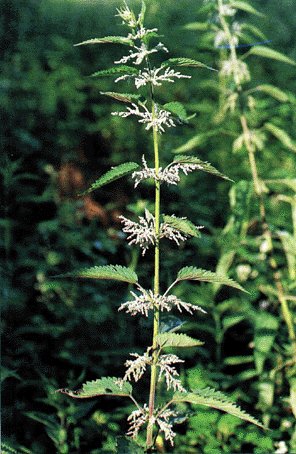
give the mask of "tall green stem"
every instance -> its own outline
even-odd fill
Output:
[[[157,336],[159,332],[159,308],[154,306],[153,319],[153,330],[152,353],[152,358],[149,401],[149,420],[147,430],[147,436],[146,443],[148,448],[152,447],[153,443],[153,431],[154,425],[153,416],[155,404],[156,385],[157,377],[157,363],[158,359],[157,340]],[[159,180],[155,180],[155,210],[154,214],[155,218],[155,229],[156,239],[154,259],[154,294],[159,294],[159,272],[160,268],[159,263],[160,252],[159,245],[160,215],[160,184]],[[158,137],[157,127],[153,126],[153,145],[154,149],[155,171],[156,175],[158,175],[159,167],[159,160]],[[152,99],[152,118],[154,119],[156,114],[155,110],[156,106]]]

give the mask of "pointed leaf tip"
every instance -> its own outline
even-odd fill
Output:
[[[173,397],[173,402],[177,403],[181,402],[185,402],[193,404],[201,405],[213,408],[220,410],[265,429],[265,428],[258,420],[247,413],[243,410],[226,396],[222,393],[213,389],[209,388],[205,388],[203,389],[193,390],[192,392],[184,393],[176,393]]]
[[[186,347],[192,347],[201,346],[205,343],[201,341],[193,338],[185,334],[181,333],[172,333],[168,332],[170,333],[162,333],[157,336],[157,341],[158,345],[162,348],[171,347],[181,348]]]
[[[130,383],[126,382],[119,383],[119,379],[112,377],[103,377],[96,380],[86,382],[79,391],[73,391],[66,389],[61,389],[56,391],[67,395],[71,397],[81,399],[107,395],[110,396],[118,396],[122,397],[126,396],[130,396],[132,392],[132,387]]]
[[[198,268],[192,266],[190,267],[184,267],[178,272],[177,281],[188,280],[194,280],[204,282],[214,283],[229,286],[238,289],[247,293],[240,284],[224,275],[206,270]]]
[[[108,36],[106,37],[89,39],[79,43],[75,44],[74,43],[74,47],[85,45],[103,44],[108,43],[120,44],[132,46],[133,45],[133,41],[128,38],[120,36]]]
[[[193,59],[182,57],[178,58],[171,58],[167,60],[162,63],[162,66],[177,66],[184,67],[201,68],[205,68],[214,71],[218,72],[218,70],[207,65],[199,61]]]
[[[232,182],[234,181],[230,179],[230,178],[223,174],[208,162],[203,161],[198,158],[194,156],[177,155],[174,159],[174,162],[193,164],[199,166],[198,170],[205,172]]]
[[[116,180],[124,176],[125,176],[139,168],[138,164],[134,162],[129,162],[118,165],[112,168],[103,175],[91,185],[91,187],[79,195],[83,195],[88,194],[99,188]]]
[[[84,278],[88,279],[109,280],[115,280],[135,284],[138,282],[138,278],[136,274],[132,269],[119,265],[108,265],[104,266],[96,266],[64,274],[63,275],[53,276],[55,278]]]

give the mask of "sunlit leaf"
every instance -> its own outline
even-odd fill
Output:
[[[286,257],[288,265],[288,269],[289,273],[291,279],[294,280],[296,279],[296,241],[294,236],[288,232],[286,231],[278,231],[277,234],[280,239],[282,243],[283,247]]]
[[[88,45],[101,44],[110,43],[127,45],[132,46],[134,42],[130,39],[125,37],[119,36],[108,36],[106,37],[90,39],[76,44],[74,46]]]
[[[132,388],[131,384],[127,382],[123,382],[122,384],[117,384],[117,379],[114,377],[103,377],[100,379],[86,382],[79,391],[73,391],[66,389],[61,389],[57,391],[68,395],[72,397],[80,399],[106,395],[111,396],[119,396],[123,397],[126,396],[130,396],[132,392]]]
[[[267,312],[256,314],[255,323],[254,348],[254,356],[256,368],[259,374],[262,373],[265,361],[272,347],[278,329],[279,323],[278,319],[273,315]]]
[[[193,59],[181,57],[179,58],[172,58],[167,60],[162,63],[162,66],[166,67],[169,66],[192,67],[193,68],[205,68],[210,70],[217,71],[219,71],[201,62]]]
[[[141,95],[137,94],[124,93],[112,92],[100,92],[100,94],[110,97],[118,101],[128,103],[136,103],[142,99],[143,98]]]
[[[100,77],[111,76],[130,75],[137,74],[140,72],[137,68],[125,65],[119,65],[111,68],[107,69],[100,70],[90,75],[92,76],[89,77]]]
[[[90,188],[82,193],[82,195],[90,193],[95,190],[120,178],[127,175],[132,172],[138,169],[139,167],[140,166],[136,163],[132,162],[128,162],[119,165],[115,167],[108,171],[92,184]]]
[[[172,227],[188,235],[195,237],[199,237],[201,236],[199,230],[203,227],[198,227],[193,224],[192,222],[185,218],[179,218],[175,216],[163,215],[163,219],[165,223],[169,224]]]
[[[202,282],[217,283],[235,288],[240,290],[245,291],[237,282],[227,277],[214,272],[209,271],[191,266],[189,267],[184,267],[178,272],[177,281],[188,280],[200,281]]]
[[[213,166],[209,163],[201,160],[194,156],[190,156],[178,155],[174,158],[174,162],[185,163],[190,164],[194,164],[198,166],[198,170],[217,176],[229,181],[233,181],[232,180],[220,172]]]
[[[271,123],[268,122],[264,124],[265,129],[266,129],[274,135],[284,146],[293,151],[296,152],[296,144],[292,141],[291,137],[287,134],[287,132],[275,125]]]
[[[164,104],[163,107],[164,109],[170,112],[177,117],[182,121],[186,121],[187,117],[187,113],[185,108],[183,104],[179,102],[178,102],[175,101]]]
[[[281,53],[270,48],[266,46],[260,46],[254,46],[248,51],[247,55],[254,55],[263,57],[279,61],[285,63],[293,65],[296,65],[296,62],[290,58]]]
[[[227,397],[220,392],[210,388],[205,388],[196,390],[186,393],[178,393],[174,394],[173,398],[173,402],[179,403],[184,402],[205,406],[221,410],[227,413],[254,424],[260,427],[264,428],[264,426],[256,419],[244,411]]]
[[[204,342],[198,340],[186,335],[187,334],[179,333],[162,333],[157,336],[157,342],[159,346],[163,348],[166,347],[194,347],[204,345]]]
[[[137,283],[138,279],[137,275],[132,269],[118,265],[108,265],[104,266],[96,266],[89,268],[87,268],[80,270],[53,277],[60,278],[82,278],[104,280],[115,280],[119,281],[126,282],[133,284]]]
[[[230,5],[235,8],[258,16],[264,17],[264,14],[263,14],[258,11],[252,6],[248,3],[243,1],[231,1]]]
[[[199,31],[204,31],[209,29],[209,23],[205,22],[193,22],[186,24],[184,27],[185,29],[194,31],[198,30]]]
[[[268,84],[263,84],[256,87],[255,90],[258,91],[265,93],[271,96],[277,100],[281,102],[285,102],[289,99],[287,94],[283,91],[280,89],[272,85]]]

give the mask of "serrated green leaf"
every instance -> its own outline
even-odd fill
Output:
[[[95,190],[120,178],[127,175],[133,171],[137,170],[140,166],[136,163],[132,162],[127,162],[114,167],[108,171],[92,184],[90,188],[82,193],[81,195],[88,194]]]
[[[266,129],[272,133],[284,146],[293,151],[296,152],[296,144],[292,141],[291,137],[287,134],[287,132],[271,123],[268,122],[264,124],[265,129]]]
[[[256,314],[255,323],[254,348],[254,357],[257,373],[262,374],[265,361],[272,347],[278,329],[279,323],[278,319],[273,315],[267,312]]]
[[[254,55],[263,57],[275,60],[286,63],[292,65],[296,65],[296,62],[290,58],[281,53],[270,48],[266,46],[260,46],[254,46],[250,49],[246,55]]]
[[[174,162],[185,163],[190,164],[194,164],[198,166],[199,166],[198,170],[217,176],[229,181],[234,181],[229,178],[220,172],[213,166],[209,163],[201,160],[198,157],[190,156],[179,155],[174,158]]]
[[[124,437],[118,437],[117,440],[117,449],[116,454],[145,454],[145,452],[143,448],[138,445],[135,441],[130,438]]]
[[[75,398],[89,398],[106,395],[111,396],[120,396],[122,397],[126,396],[130,396],[132,392],[132,388],[131,384],[127,382],[123,382],[122,385],[116,384],[116,380],[119,380],[115,377],[103,377],[100,379],[86,382],[79,391],[73,391],[66,389],[61,389],[57,391]]]
[[[118,265],[107,265],[105,266],[96,266],[69,273],[63,275],[55,276],[53,277],[60,278],[65,278],[69,277],[76,278],[83,278],[103,280],[116,280],[133,284],[137,283],[138,279],[137,275],[132,269]]]
[[[167,60],[162,63],[162,66],[166,67],[171,66],[189,67],[198,68],[205,68],[210,70],[217,71],[219,71],[201,62],[193,59],[181,57],[179,58],[172,58]]]
[[[183,104],[179,102],[178,102],[175,101],[164,104],[163,107],[164,109],[170,112],[180,119],[182,121],[186,121],[187,119],[187,113],[185,108]]]
[[[245,316],[242,314],[228,314],[230,315],[226,315],[223,319],[223,328],[225,331],[230,328],[234,326],[239,323],[245,319]]]
[[[259,421],[244,411],[227,397],[220,392],[210,388],[208,388],[195,390],[187,393],[178,393],[174,394],[172,401],[178,403],[183,402],[210,407],[220,410],[244,420],[254,424],[262,428],[265,428]]]
[[[175,216],[163,215],[163,218],[164,222],[168,224],[174,228],[186,234],[195,237],[199,237],[201,236],[199,230],[203,227],[198,227],[193,224],[192,222],[185,218],[179,218]]]
[[[189,267],[184,267],[178,272],[177,281],[188,280],[194,280],[204,282],[217,283],[235,288],[245,292],[245,290],[235,281],[227,277],[214,272],[209,271],[191,266]]]
[[[265,93],[271,96],[277,100],[281,102],[287,102],[288,100],[289,99],[287,94],[278,88],[272,85],[268,84],[263,84],[256,87],[255,90],[258,91]]]
[[[106,37],[90,39],[76,44],[74,46],[88,45],[101,44],[110,43],[127,45],[132,46],[134,42],[130,39],[125,37],[119,36],[108,36]]]
[[[259,16],[264,17],[264,14],[263,14],[258,11],[252,6],[246,2],[242,1],[233,1],[229,4],[231,4],[231,6],[237,9]]]
[[[123,93],[113,92],[100,92],[100,94],[110,97],[117,100],[121,102],[130,103],[136,103],[141,100],[142,100],[142,96],[138,94]]]
[[[98,71],[90,75],[90,77],[98,77],[111,76],[130,75],[137,74],[140,72],[137,68],[125,65],[119,65],[111,68]]]
[[[270,410],[273,405],[274,398],[275,384],[273,380],[268,379],[264,379],[264,380],[259,382],[258,384],[259,398],[259,403],[258,407],[262,410],[265,414],[267,410],[271,411]],[[266,417],[264,414],[263,418]]]
[[[162,333],[157,336],[157,341],[158,345],[162,348],[169,347],[194,347],[204,345],[204,342],[198,340],[186,335],[187,334],[179,333]]]
[[[258,37],[264,41],[267,39],[266,35],[257,27],[251,24],[243,23],[241,26],[242,30],[244,30],[244,29],[249,31],[254,35]]]

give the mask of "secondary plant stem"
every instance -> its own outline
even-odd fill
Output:
[[[288,331],[293,350],[294,361],[296,362],[296,335],[292,316],[285,296],[280,274],[277,263],[274,257],[274,250],[272,236],[266,217],[266,213],[264,199],[260,183],[253,147],[249,140],[250,135],[247,120],[245,115],[241,115],[240,120],[245,138],[245,142],[248,153],[254,185],[255,192],[259,202],[259,207],[262,226],[264,236],[268,243],[268,249],[270,257],[269,263],[273,273],[273,277],[277,291],[278,297],[282,310],[283,315]]]
[[[245,114],[240,114],[240,120],[245,140],[244,141],[247,149],[255,193],[258,199],[260,215],[262,226],[263,234],[268,244],[269,258],[270,256],[269,263],[273,273],[273,277],[282,311],[283,315],[288,331],[293,350],[293,356],[296,364],[296,337],[292,314],[291,313],[285,296],[280,274],[277,263],[274,256],[274,250],[271,231],[266,218],[266,212],[263,194],[257,168],[254,148],[250,140],[250,132],[247,120]],[[218,0],[219,15],[221,24],[229,43],[231,58],[236,65],[238,61],[236,50],[228,23],[227,23],[222,12],[223,4],[223,0]],[[234,80],[239,93],[242,89],[241,84],[234,77]]]
[[[159,331],[159,308],[154,306],[153,319],[153,326],[152,359],[150,383],[149,404],[149,420],[147,430],[147,438],[146,440],[147,448],[150,448],[153,444],[153,435],[154,421],[153,416],[155,404],[156,383],[157,377],[157,367],[158,355],[159,353],[157,349],[157,338]],[[160,180],[155,180],[155,228],[156,238],[154,262],[154,294],[159,294],[159,257],[160,253],[159,246],[160,212]],[[153,126],[153,145],[154,149],[155,171],[156,175],[158,175],[159,167],[159,160],[158,137],[157,127]],[[155,110],[156,106],[152,99],[152,117],[155,118]]]

